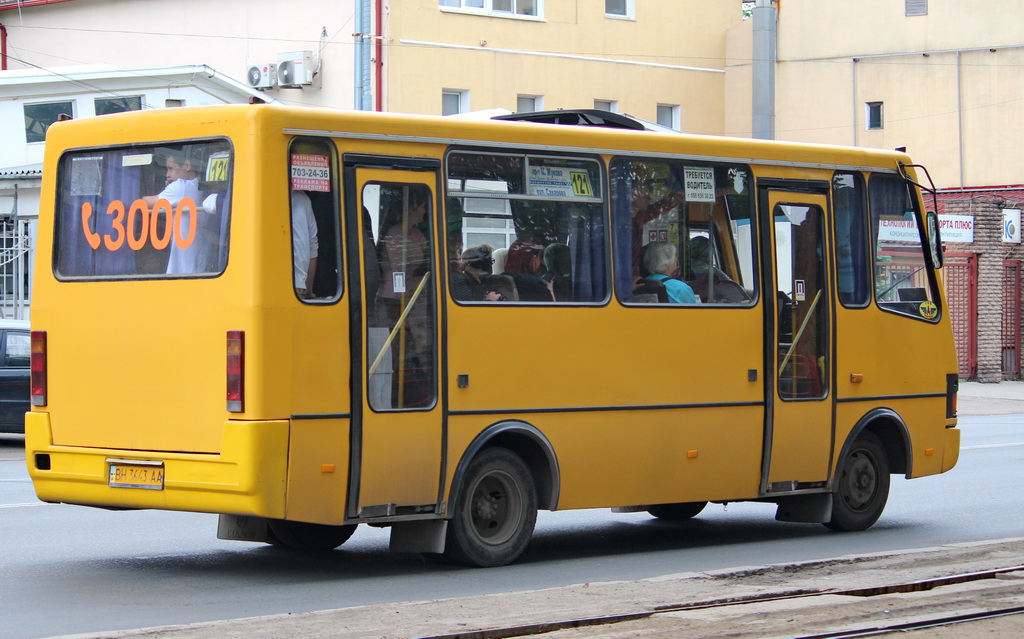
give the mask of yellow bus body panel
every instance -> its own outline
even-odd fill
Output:
[[[43,413],[29,413],[26,420],[26,450],[30,452],[29,471],[39,498],[46,501],[128,508],[145,508],[277,517],[284,517],[287,459],[282,453],[288,446],[288,423],[279,421],[251,422],[226,422],[221,425],[223,448],[219,455],[204,455],[177,453],[148,454],[142,451],[53,445],[49,416]],[[136,461],[161,461],[164,466],[164,489],[160,490],[109,487],[108,482],[109,460]],[[51,469],[43,471],[36,469],[30,457],[36,451],[46,451]]]

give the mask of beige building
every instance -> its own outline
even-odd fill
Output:
[[[725,31],[742,19],[742,3],[697,0],[392,0],[384,14],[381,46],[384,76],[379,97],[384,110],[432,114],[500,108],[511,111],[604,108],[696,133],[722,134],[725,76]]]
[[[775,135],[776,139],[887,148],[906,147],[915,160],[926,164],[938,188],[963,188],[1024,184],[1019,158],[1024,119],[1024,17],[1019,0],[988,0],[982,3],[943,0],[786,0],[774,4],[778,12],[775,75]],[[724,133],[734,135],[751,135],[751,46],[754,21],[745,21],[729,29]]]

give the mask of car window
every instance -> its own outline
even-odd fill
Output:
[[[3,363],[4,367],[28,367],[30,363],[30,335],[26,332],[18,332],[8,331],[6,337],[6,345]]]

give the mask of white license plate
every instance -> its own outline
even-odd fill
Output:
[[[155,464],[139,465],[127,463],[109,463],[108,486],[118,488],[128,488],[158,490],[164,490],[164,468],[162,464]]]

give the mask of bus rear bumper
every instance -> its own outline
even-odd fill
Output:
[[[945,444],[943,450],[942,468],[940,472],[946,472],[952,469],[958,461],[960,449],[960,438],[961,432],[958,428],[953,427],[945,429]]]
[[[279,518],[284,516],[287,471],[288,421],[228,421],[223,424],[220,454],[177,453],[63,446],[54,445],[49,413],[33,412],[26,415],[25,440],[26,462],[38,499],[47,502],[59,502],[119,509],[147,508],[195,512],[224,513]],[[136,461],[163,470],[160,485],[143,488],[110,486],[111,464],[130,465]]]

